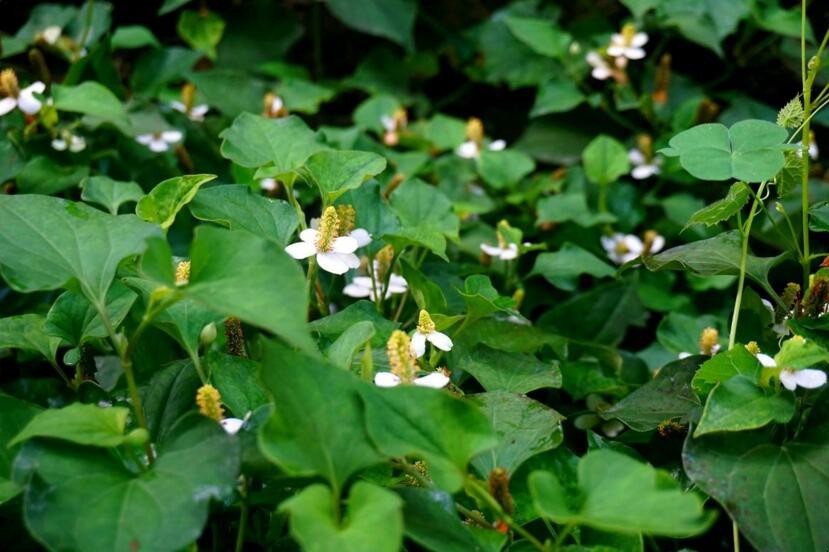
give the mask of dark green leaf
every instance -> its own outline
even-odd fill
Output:
[[[146,195],[139,200],[136,209],[136,214],[145,221],[158,223],[165,231],[172,225],[178,212],[193,199],[202,185],[216,178],[216,175],[196,175],[177,176],[163,181],[157,185]]]
[[[508,391],[514,393],[526,393],[543,388],[559,388],[562,384],[561,373],[557,361],[541,362],[534,356],[525,354],[504,352],[481,345],[459,359],[458,365],[460,369],[470,374],[488,391]]]

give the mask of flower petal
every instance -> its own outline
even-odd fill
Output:
[[[390,372],[378,372],[374,378],[374,384],[380,387],[394,387],[400,384],[400,378],[396,375]]]
[[[413,383],[418,386],[440,389],[446,386],[450,380],[446,375],[439,371],[435,371],[427,375],[416,379],[415,379]]]
[[[466,141],[457,147],[456,154],[461,157],[468,159],[477,158],[479,154],[478,147],[476,143],[472,141]]]
[[[86,142],[84,138],[79,136],[72,136],[70,141],[69,148],[70,152],[77,153],[84,150],[86,147]]]
[[[453,348],[453,343],[451,339],[445,334],[437,331],[433,331],[425,337],[436,347],[444,351],[449,351]]]
[[[411,339],[411,351],[415,358],[420,358],[425,354],[426,346],[426,336],[421,333],[416,331]]]
[[[762,366],[769,368],[776,368],[777,364],[773,357],[763,353],[757,353],[756,357]]]
[[[643,153],[638,149],[629,149],[628,158],[631,163],[635,165],[641,165],[646,163],[646,159]]]
[[[371,234],[366,230],[362,228],[357,228],[350,232],[349,237],[350,237],[357,241],[358,247],[363,247],[371,243],[372,239]]]
[[[651,243],[649,251],[650,254],[654,254],[662,250],[665,244],[665,238],[660,235],[656,235]]]
[[[506,147],[506,141],[502,139],[498,139],[491,142],[487,148],[491,151],[503,151]]]
[[[66,141],[62,139],[54,139],[51,143],[52,148],[56,150],[57,151],[64,151],[67,149],[68,145]]]
[[[154,135],[150,133],[146,134],[136,135],[135,140],[139,143],[143,145],[149,146],[149,145],[154,139]]]
[[[821,370],[815,369],[807,369],[796,370],[793,375],[798,386],[809,389],[813,389],[821,387],[827,382],[827,374]]]
[[[637,48],[640,48],[645,45],[648,41],[648,35],[643,32],[639,32],[633,35],[630,46]]]
[[[229,435],[233,435],[237,434],[244,424],[245,420],[237,418],[226,418],[222,420],[221,419],[220,423],[222,427]]]
[[[302,241],[308,243],[315,244],[319,236],[318,231],[312,228],[308,228],[300,232],[299,236]]]
[[[154,152],[164,152],[169,150],[169,144],[162,139],[154,139],[149,143],[149,149]]]
[[[355,283],[351,283],[346,285],[343,289],[343,294],[344,294],[350,297],[359,298],[363,298],[368,297],[371,293],[372,289]]]
[[[34,97],[33,93],[28,89],[32,88],[30,87],[21,91],[17,101],[18,108],[26,114],[33,115],[39,112],[42,105],[41,101]]]
[[[8,113],[17,107],[17,100],[11,97],[7,97],[0,100],[0,116],[4,115]]]
[[[658,166],[651,164],[645,164],[634,167],[631,172],[631,176],[635,179],[640,180],[646,179],[660,172]]]
[[[343,260],[342,256],[336,253],[330,252],[328,253],[317,253],[316,258],[317,262],[322,269],[334,274],[341,275],[345,273],[349,270],[348,264]]]
[[[481,243],[480,247],[483,252],[492,257],[500,257],[502,250],[500,247],[491,245],[485,243]]]
[[[182,113],[186,113],[187,111],[186,107],[182,102],[178,101],[172,101],[170,104],[171,108]]]
[[[518,247],[515,243],[510,243],[507,248],[502,251],[500,256],[501,260],[510,260],[514,259],[518,257]]]
[[[289,255],[296,259],[305,259],[317,253],[317,251],[313,244],[302,241],[288,245],[285,250]]]
[[[624,56],[631,60],[635,60],[642,59],[646,56],[646,52],[641,48],[627,48],[624,53]]]
[[[360,259],[355,254],[351,253],[343,254],[345,253],[334,253],[339,256],[344,263],[351,269],[358,269],[361,265]]]
[[[335,239],[332,244],[332,251],[336,253],[344,254],[353,253],[359,246],[357,240],[351,237],[347,236],[343,236]]]
[[[170,144],[179,142],[182,140],[183,136],[182,132],[177,130],[170,130],[161,132],[161,139]]]
[[[797,386],[797,381],[794,372],[791,370],[782,370],[779,375],[779,379],[785,388],[791,391],[795,390]]]

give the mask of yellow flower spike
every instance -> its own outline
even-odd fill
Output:
[[[221,396],[218,390],[210,384],[204,384],[198,390],[196,396],[196,403],[201,414],[218,422],[222,420],[224,416],[224,412],[221,403]]]
[[[712,356],[719,350],[719,333],[717,329],[711,327],[707,327],[702,331],[699,342],[700,352],[705,355]]]
[[[749,352],[754,355],[756,355],[761,352],[760,348],[756,341],[752,341],[745,345],[745,349]]]
[[[420,310],[418,321],[417,331],[425,335],[430,334],[436,330],[435,325],[429,314],[426,310]]]
[[[471,117],[466,124],[466,135],[467,139],[476,143],[479,144],[483,141],[484,135],[484,129],[482,121],[476,117]]]
[[[334,240],[339,236],[339,230],[340,220],[335,207],[329,205],[322,214],[318,228],[318,236],[316,244],[318,252],[328,252],[332,250]]]
[[[12,69],[6,69],[0,72],[0,88],[5,96],[16,98],[18,97],[20,92],[18,80],[15,71]]]
[[[195,94],[196,90],[195,86],[191,83],[187,83],[182,86],[181,91],[181,97],[182,103],[185,107],[185,112],[188,113],[192,110],[195,102]]]
[[[392,374],[396,375],[402,383],[411,383],[414,379],[418,370],[416,362],[411,353],[411,344],[409,336],[404,332],[400,330],[395,330],[391,335],[387,343],[387,354]]]
[[[375,257],[376,269],[375,277],[380,281],[385,281],[386,276],[391,269],[392,263],[394,259],[394,248],[390,245],[386,245],[378,251]]]
[[[184,261],[180,261],[176,266],[175,271],[175,281],[178,286],[186,285],[189,281],[190,274],[191,270],[191,262],[188,260]]]
[[[336,206],[336,211],[339,218],[338,233],[339,236],[348,235],[355,228],[356,222],[356,210],[352,205],[348,204],[344,205],[340,205]]]
[[[635,25],[631,23],[627,23],[622,27],[621,33],[624,39],[626,45],[633,43],[633,39],[637,32],[637,29]]]

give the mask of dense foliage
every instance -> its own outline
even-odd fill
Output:
[[[0,548],[11,550],[112,551],[247,550],[496,552],[500,551],[782,550],[829,551],[829,253],[829,186],[817,145],[829,121],[827,6],[778,0],[473,0],[167,1],[155,2],[18,3],[0,6],[0,508]]]

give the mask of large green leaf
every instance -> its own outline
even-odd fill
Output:
[[[517,353],[510,353],[491,348],[485,345],[480,345],[459,359],[457,367],[470,374],[488,391],[508,391],[514,393],[525,393],[544,388],[556,388],[561,387],[562,383],[561,373],[557,361],[540,361],[535,356]]]
[[[540,83],[533,107],[530,113],[531,118],[549,114],[569,111],[580,105],[585,98],[574,81],[556,78]]]
[[[278,343],[272,342],[265,345],[262,367],[262,380],[274,399],[275,408],[270,419],[260,432],[259,441],[262,452],[269,458],[291,473],[304,474],[317,474],[325,478],[336,489],[341,490],[350,476],[357,471],[382,461],[383,457],[374,446],[367,432],[358,389],[363,383],[351,374],[323,360],[293,351]]]
[[[616,140],[606,135],[600,135],[592,141],[584,150],[582,156],[585,174],[594,183],[604,186],[614,182],[621,176],[628,173],[630,169],[630,165],[627,152],[622,144]]]
[[[60,295],[52,305],[47,315],[45,330],[50,335],[63,339],[67,343],[77,347],[93,338],[107,338],[107,330],[97,310],[87,298],[75,291],[69,290]],[[107,294],[105,308],[111,324],[117,328],[127,315],[138,296],[128,288],[116,280]]]
[[[374,153],[358,151],[344,151],[324,150],[311,155],[300,172],[306,179],[318,186],[325,203],[332,202],[349,190],[357,188],[366,180],[381,173],[386,167],[386,159]]]
[[[673,137],[669,143],[670,147],[660,151],[665,155],[679,158],[680,164],[692,175],[703,180],[722,180],[735,179],[747,182],[759,182],[773,179],[784,165],[784,143],[788,137],[788,131],[768,121],[750,119],[741,121],[728,128],[718,123],[710,123],[696,126]]]
[[[794,397],[792,393],[766,390],[758,386],[751,377],[738,375],[716,385],[708,397],[699,424],[693,433],[695,438],[709,433],[742,431],[762,427],[772,422],[785,423],[791,419],[795,411]]]
[[[496,189],[512,188],[523,178],[534,170],[536,164],[531,157],[522,152],[515,150],[491,151],[487,149],[482,151],[478,161],[477,168],[480,175],[487,184]]]
[[[587,274],[599,278],[611,276],[616,272],[614,268],[588,251],[578,246],[568,242],[563,245],[558,251],[541,253],[536,258],[532,273],[540,275],[553,285],[566,291],[574,291],[578,283],[578,277],[583,274]]]
[[[268,397],[259,377],[259,363],[243,357],[226,354],[213,351],[205,359],[205,365],[210,375],[211,381],[220,392],[223,403],[235,417],[242,418],[268,402]]]
[[[825,521],[829,515],[829,473],[826,468],[829,463],[829,404],[824,393],[821,402],[809,413],[808,422],[802,431],[780,444],[768,430],[703,436],[699,438],[687,437],[683,452],[683,464],[686,472],[696,485],[718,501],[735,520],[741,532],[757,550],[779,550],[783,552],[817,551],[829,548],[829,525]]]
[[[62,340],[47,333],[46,318],[42,315],[32,313],[0,318],[0,349],[18,349],[38,353],[54,364],[57,350]]]
[[[504,22],[515,37],[536,52],[549,57],[560,58],[565,55],[572,40],[571,36],[554,25],[548,20],[540,18],[512,16],[504,17]]]
[[[82,190],[81,199],[86,202],[93,203],[105,207],[113,215],[117,215],[120,206],[129,202],[136,202],[144,196],[143,190],[137,183],[117,181],[105,176],[94,176],[84,179],[81,183]]]
[[[365,403],[365,420],[369,435],[383,454],[394,457],[413,455],[424,458],[429,468],[429,473],[439,487],[453,493],[461,487],[468,463],[478,454],[498,444],[497,440],[486,417],[474,405],[451,396],[444,391],[405,385],[389,389],[361,388],[361,394]]]
[[[244,321],[268,330],[293,344],[309,349],[313,348],[307,328],[307,296],[297,291],[305,289],[305,278],[297,263],[272,243],[245,232],[235,232],[212,227],[202,226],[197,229],[190,249],[191,269],[189,283],[183,290],[186,295],[218,313],[238,317]]]
[[[244,167],[253,168],[266,167],[274,175],[287,173],[298,168],[315,152],[327,148],[317,140],[316,136],[299,117],[293,116],[276,119],[270,119],[248,113],[243,113],[234,120],[232,125],[221,133],[222,139],[221,152],[223,156]]]
[[[557,523],[583,525],[603,530],[624,533],[640,533],[679,537],[686,537],[701,533],[708,529],[714,518],[714,512],[704,512],[702,499],[692,492],[684,492],[668,473],[655,469],[624,454],[607,449],[590,451],[578,463],[578,489],[568,488],[554,472],[538,471],[531,473],[529,482],[536,508],[540,514],[551,519]]]
[[[131,132],[131,125],[125,107],[117,97],[108,89],[99,83],[89,80],[75,86],[55,85],[51,88],[54,100],[54,106],[59,110],[85,114],[84,121],[93,126],[103,123],[111,123],[125,133]]]
[[[661,369],[654,379],[624,398],[602,414],[604,419],[618,419],[636,431],[646,431],[654,429],[662,422],[673,421],[688,423],[691,412],[701,404],[691,387],[691,381],[699,365],[700,357],[696,356],[672,362]]]
[[[136,209],[136,214],[144,220],[158,224],[165,230],[172,225],[178,212],[194,198],[202,185],[216,178],[215,175],[203,174],[199,175],[192,175],[178,176],[162,181],[157,185],[146,195],[139,200]]]
[[[122,407],[109,407],[103,408],[96,405],[74,403],[63,408],[44,410],[32,419],[8,444],[13,445],[37,437],[46,437],[64,440],[78,444],[105,447],[113,447],[124,443],[124,433],[129,409]]]
[[[391,209],[400,217],[401,228],[386,234],[392,241],[399,240],[405,245],[412,244],[424,246],[445,259],[446,238],[457,239],[460,225],[458,217],[453,213],[451,201],[435,187],[416,179],[403,182],[391,195],[390,200]]]
[[[496,391],[471,396],[472,400],[477,403],[489,419],[500,441],[496,447],[482,453],[472,460],[472,464],[481,475],[487,477],[494,468],[502,468],[513,474],[523,462],[534,455],[556,447],[563,441],[563,431],[560,423],[564,418],[561,414],[539,402],[521,395],[502,391]]]
[[[60,165],[48,157],[37,155],[29,160],[17,175],[17,182],[19,189],[22,193],[51,195],[77,186],[89,175],[89,167],[77,165]]]
[[[734,348],[716,355],[702,364],[694,376],[691,383],[694,389],[700,396],[705,397],[717,383],[725,382],[738,375],[748,376],[751,381],[756,381],[760,374],[761,366],[756,357],[738,343]]]
[[[412,33],[414,26],[417,8],[417,3],[413,0],[325,0],[330,11],[346,25],[362,32],[387,38],[403,46],[412,47],[413,43]]]
[[[725,198],[717,201],[696,212],[689,220],[687,226],[694,224],[703,224],[710,226],[728,220],[739,212],[749,200],[751,191],[747,184],[743,182],[737,182],[731,186]]]
[[[298,225],[297,213],[286,201],[273,199],[252,193],[246,185],[226,185],[207,188],[200,191],[188,206],[194,217],[225,226],[232,230],[244,230],[274,243],[281,248],[287,245]]]
[[[26,525],[35,538],[52,550],[82,550],[89,552],[142,549],[161,552],[180,550],[198,538],[207,519],[209,501],[229,496],[236,486],[239,462],[238,442],[224,432],[217,423],[193,413],[178,422],[165,440],[158,444],[156,462],[146,471],[132,471],[117,457],[100,453],[88,447],[58,442],[36,441],[25,445],[15,464],[15,481],[27,485],[23,508]]]
[[[290,528],[292,536],[302,545],[302,549],[308,552],[324,552],[331,551],[356,552],[360,551],[397,552],[402,545],[403,531],[402,499],[393,492],[368,482],[360,481],[351,488],[346,509],[340,520],[339,512],[333,512],[332,505],[337,503],[329,487],[319,484],[309,486],[280,505],[280,511],[290,514]]]
[[[0,218],[4,221],[0,228],[0,272],[12,288],[22,292],[57,289],[68,285],[75,280],[89,300],[102,308],[109,288],[119,263],[126,257],[142,253],[146,247],[145,240],[160,233],[158,227],[139,220],[135,215],[112,216],[86,205],[57,198],[32,195],[0,196]]]
[[[589,208],[584,194],[580,192],[568,192],[560,194],[544,197],[539,200],[537,206],[537,225],[548,223],[558,223],[572,221],[583,227],[588,227],[606,223],[612,223],[616,221],[616,217],[609,213],[594,213]]]

